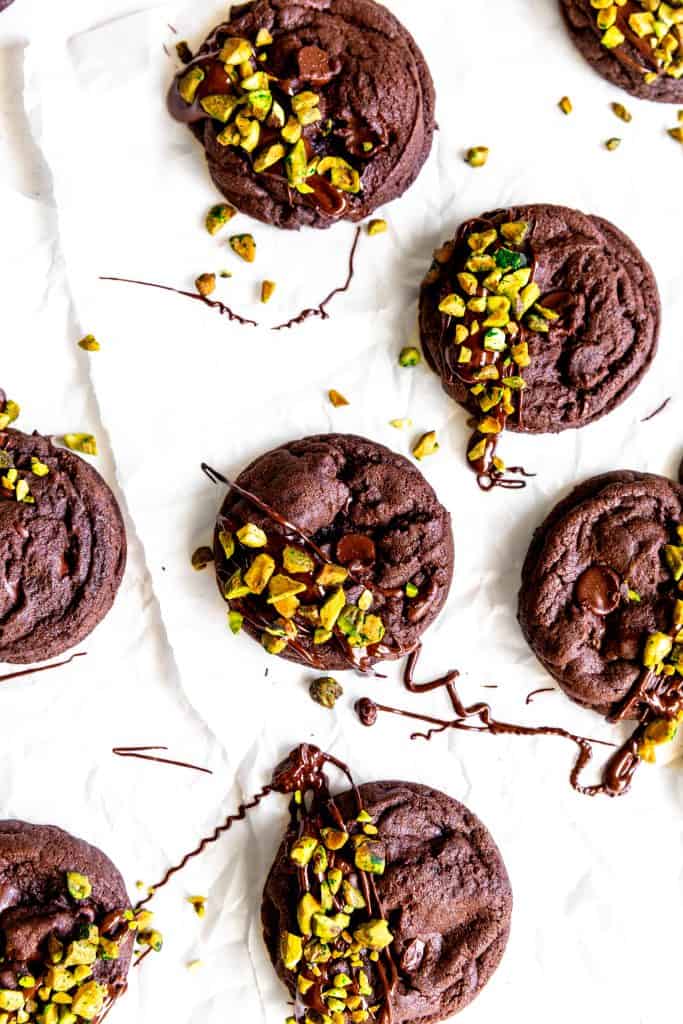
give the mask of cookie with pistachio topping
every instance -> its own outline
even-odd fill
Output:
[[[502,858],[488,830],[466,807],[439,791],[413,783],[388,781],[359,786],[360,807],[353,790],[334,799],[343,821],[321,816],[290,828],[278,852],[265,885],[262,904],[262,920],[265,943],[274,966],[295,999],[294,1021],[305,1021],[310,1008],[341,1024],[390,1019],[397,1024],[434,1024],[465,1008],[487,984],[503,956],[509,933],[512,904],[511,887]]]
[[[683,708],[683,487],[665,478],[647,473],[617,471],[586,480],[560,502],[536,531],[523,567],[518,614],[523,633],[538,659],[573,700],[614,718],[642,719],[644,713],[673,720]]]
[[[12,2],[13,4],[13,0],[0,0],[0,12],[1,12],[7,8]]]
[[[123,574],[126,558],[126,540],[122,516],[114,495],[96,470],[73,452],[54,446],[49,438],[8,428],[0,431],[0,662],[31,663],[52,658],[82,641],[106,615],[112,605]]]
[[[261,642],[266,651],[326,671],[354,668],[368,669],[378,661],[400,657],[412,650],[445,603],[453,573],[453,544],[450,517],[419,470],[405,458],[372,441],[350,435],[333,434],[310,437],[284,445],[256,459],[235,481],[261,504],[230,489],[217,519],[214,544],[218,587],[230,607],[229,624],[235,633],[241,628]]]
[[[562,12],[574,43],[596,72],[613,84],[640,98],[667,103],[683,103],[683,5],[680,0],[560,0]]]
[[[124,991],[135,939],[136,922],[122,878],[113,863],[100,850],[56,827],[10,820],[0,822],[0,933],[3,955],[0,967],[0,1013],[5,1024],[44,1024],[48,1021],[67,1021],[71,1024],[101,1020],[116,999]]]
[[[437,250],[420,294],[420,329],[424,354],[431,368],[441,377],[444,390],[475,417],[474,432],[467,447],[468,462],[482,480],[498,481],[506,471],[496,447],[503,430],[544,433],[585,426],[614,409],[633,391],[652,362],[657,346],[660,322],[660,300],[652,270],[633,242],[606,220],[564,207],[543,204],[495,210],[461,225],[454,239]]]
[[[411,35],[387,9],[372,0],[258,0],[238,7],[231,19],[215,28],[191,63],[177,74],[169,91],[168,106],[173,117],[189,126],[205,150],[211,177],[222,194],[238,209],[275,226],[295,229],[305,226],[327,228],[340,219],[358,221],[405,192],[416,178],[431,149],[435,124],[433,83],[423,56]]]

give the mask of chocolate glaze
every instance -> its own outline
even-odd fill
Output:
[[[648,422],[660,414],[668,405],[672,401],[672,396],[669,396],[651,413],[645,417],[639,422],[643,423]]]
[[[202,303],[211,308],[217,309],[221,315],[226,315],[230,321],[234,321],[244,325],[259,326],[257,322],[244,317],[236,313],[223,303],[218,300],[211,299],[198,293],[183,290],[161,284],[133,279],[129,279],[111,276],[101,276],[99,280],[132,284],[166,291],[183,296]]]
[[[362,724],[368,726],[374,725],[380,712],[397,715],[430,725],[429,731],[411,733],[411,739],[420,738],[430,740],[432,736],[450,730],[473,731],[495,735],[540,736],[557,736],[570,741],[578,748],[578,754],[570,776],[571,787],[583,795],[592,796],[603,794],[612,797],[622,796],[629,790],[634,773],[640,761],[637,751],[645,729],[645,723],[641,723],[625,743],[613,753],[602,769],[602,779],[599,784],[587,786],[579,782],[582,772],[592,759],[595,745],[610,747],[616,746],[609,742],[580,736],[558,727],[548,726],[534,727],[500,721],[494,718],[490,704],[480,702],[467,706],[461,700],[453,684],[459,673],[452,671],[431,682],[416,684],[414,674],[421,650],[419,646],[408,659],[403,682],[411,693],[422,693],[444,687],[449,697],[455,717],[451,719],[442,719],[384,705],[363,697],[354,706]],[[472,724],[471,719],[478,719],[478,724]]]
[[[548,692],[555,692],[555,687],[547,687],[538,689],[531,692],[526,696],[525,703],[527,705],[533,704],[534,697],[540,694]]]
[[[272,328],[276,330],[288,329],[302,323],[311,318],[318,317],[325,320],[330,318],[326,308],[332,299],[348,290],[352,282],[355,272],[355,256],[362,229],[357,227],[349,256],[348,273],[344,284],[335,288],[321,301],[317,307],[304,309],[295,317],[284,323]]]
[[[600,565],[596,564],[588,567],[577,580],[575,593],[577,601],[581,607],[589,610],[600,616],[606,616],[612,613],[619,605],[621,598],[621,581],[618,575],[606,565]]]
[[[36,674],[34,673],[43,672],[68,665],[75,659],[81,657],[86,656],[88,652],[79,652],[62,661],[39,667],[27,669],[6,674],[0,676],[0,683],[12,680],[21,677]]]
[[[154,751],[164,751],[168,750],[168,746],[140,746],[138,747],[118,747],[112,748],[112,753],[117,756],[151,761],[190,769],[207,774],[213,774],[213,772],[209,769],[189,763],[161,757],[153,756],[145,752]]]

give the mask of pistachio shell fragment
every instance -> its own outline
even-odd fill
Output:
[[[231,247],[236,254],[246,262],[251,263],[255,261],[256,255],[256,243],[252,234],[243,234],[231,236],[229,242]]]
[[[98,451],[96,439],[93,435],[85,433],[71,433],[63,436],[63,441],[67,448],[74,451],[95,456],[98,455]]]

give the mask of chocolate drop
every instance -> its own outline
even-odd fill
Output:
[[[364,565],[370,565],[376,560],[376,551],[374,543],[371,538],[361,534],[347,534],[340,539],[337,545],[337,559],[343,565],[355,564]]]
[[[621,581],[617,574],[607,566],[601,565],[592,565],[587,568],[578,579],[575,590],[576,598],[580,606],[587,609],[600,616],[607,616],[617,608],[620,602],[620,591]]]

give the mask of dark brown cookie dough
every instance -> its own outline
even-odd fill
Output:
[[[372,441],[350,435],[331,434],[311,437],[281,446],[255,460],[236,481],[311,538],[329,560],[351,574],[345,579],[320,587],[316,582],[325,565],[297,536],[281,528],[250,502],[229,491],[221,509],[216,527],[215,548],[218,584],[222,594],[237,570],[244,576],[253,557],[260,552],[274,556],[276,577],[283,575],[283,549],[288,543],[299,549],[316,564],[307,572],[285,572],[302,586],[297,598],[299,607],[288,621],[296,627],[296,636],[277,653],[315,668],[337,670],[399,657],[413,649],[446,600],[453,572],[453,545],[450,517],[419,470],[405,458]],[[231,607],[244,615],[244,629],[254,637],[264,639],[264,627],[272,626],[279,609],[268,603],[274,576],[261,594],[230,601]],[[343,584],[347,605],[327,642],[314,643],[315,631],[321,624],[314,614]],[[376,635],[377,621],[366,623],[374,629],[365,631],[358,603],[367,587],[372,604],[363,613],[382,622],[381,639],[366,644],[341,630],[340,622],[357,621],[361,636]],[[247,549],[236,540],[239,528],[250,521],[266,532],[267,547]],[[231,560],[226,559],[221,532],[230,534],[235,551]]]
[[[667,59],[665,54],[660,52],[661,42],[657,42],[656,51],[650,44],[649,39],[657,40],[653,30],[641,37],[631,27],[629,19],[633,16],[648,18],[653,29],[657,13],[652,11],[651,5],[634,0],[628,0],[624,5],[617,7],[617,19],[612,31],[619,32],[623,42],[613,47],[605,46],[602,41],[606,31],[598,26],[597,19],[601,13],[587,0],[560,0],[561,8],[572,39],[579,50],[596,72],[613,84],[642,99],[668,103],[683,103],[683,79],[680,72],[682,34],[679,26],[671,26],[671,36],[677,43],[668,70],[662,62]]]
[[[392,781],[371,783],[359,787],[363,803],[386,845],[387,863],[384,874],[376,877],[377,891],[394,938],[392,950],[399,969],[399,982],[390,1000],[394,1024],[434,1024],[465,1008],[487,984],[502,958],[509,934],[512,905],[510,882],[500,854],[487,828],[461,804],[443,793],[417,784]],[[276,971],[292,992],[296,975],[284,968],[279,949],[280,934],[296,929],[296,870],[287,856],[287,840],[279,850],[265,886],[262,907],[264,939]],[[350,792],[336,799],[346,819],[354,815],[354,801]]]
[[[12,2],[13,4],[13,0],[0,0],[0,12],[1,12],[7,8]]]
[[[54,447],[48,437],[7,429],[0,432],[0,478],[16,469],[18,482],[12,486],[0,485],[0,662],[30,663],[46,660],[81,642],[109,611],[121,581],[126,561],[126,540],[120,508],[105,481],[86,462],[68,450]],[[17,500],[17,483],[26,480],[29,502]],[[48,474],[36,475],[33,459],[49,470]]]
[[[470,411],[482,414],[462,378],[458,344],[453,344],[456,320],[438,311],[441,299],[458,288],[457,273],[461,268],[465,235],[510,222],[527,222],[529,226],[524,246],[541,292],[540,304],[553,304],[560,314],[543,334],[525,330],[531,364],[519,371],[525,380],[521,414],[509,417],[505,428],[530,433],[556,432],[587,425],[614,409],[632,392],[649,367],[656,352],[660,320],[660,300],[652,270],[634,244],[610,222],[568,208],[542,204],[493,211],[460,227],[454,247],[444,246],[423,285],[420,298],[421,339],[427,361],[442,380],[444,391]]]
[[[306,225],[325,229],[340,219],[360,221],[378,207],[402,195],[417,176],[430,151],[434,129],[434,88],[425,60],[411,35],[386,8],[371,0],[258,0],[235,9],[235,17],[213,30],[191,65],[179,73],[169,93],[169,109],[174,117],[189,124],[204,147],[212,179],[222,194],[240,210],[275,226],[296,229]],[[245,132],[258,121],[252,105],[243,103],[225,120],[208,114],[201,104],[208,96],[245,95],[239,80],[231,83],[218,56],[227,39],[242,38],[255,45],[260,31],[273,40],[255,48],[266,60],[252,59],[253,70],[271,73],[270,92],[287,119],[292,116],[294,97],[313,97],[320,117],[303,126],[302,144],[293,152],[297,139],[281,136],[283,115],[267,101],[256,144],[248,153],[241,144],[246,135],[234,135],[237,116]],[[339,158],[351,167],[340,172],[344,180],[360,174],[360,191],[355,182],[340,184],[332,167],[307,177],[316,158]],[[204,76],[191,103],[181,96],[182,80],[199,69]],[[257,169],[258,161],[272,145],[282,145],[291,156],[285,162],[285,152],[271,165]],[[303,173],[299,168],[303,148]]]
[[[572,699],[608,715],[625,698],[640,677],[644,642],[651,632],[670,629],[671,603],[671,576],[663,557],[664,546],[675,542],[677,525],[683,522],[683,488],[662,476],[625,471],[619,471],[588,479],[557,505],[535,533],[523,567],[518,616],[524,635],[537,657]]]
[[[58,828],[10,820],[0,822],[0,933],[3,955],[0,971],[0,990],[15,990],[27,999],[40,999],[32,988],[21,986],[19,980],[30,973],[39,986],[44,985],[51,965],[56,963],[72,974],[75,964],[92,958],[71,959],[67,950],[71,942],[83,940],[89,926],[96,925],[100,939],[116,942],[118,958],[104,959],[105,947],[101,946],[96,960],[90,964],[91,973],[68,987],[76,1008],[87,995],[102,1003],[103,1012],[124,990],[133,948],[133,935],[126,921],[114,919],[113,914],[130,906],[124,883],[116,867],[100,850]],[[58,960],[52,960],[50,952],[56,940],[65,951]],[[73,887],[83,879],[72,879],[72,873],[83,876],[88,886],[80,892]],[[85,994],[80,992],[80,985],[91,985]],[[101,1011],[94,1019],[99,1020],[104,1015]],[[101,988],[93,991],[92,982]],[[95,940],[88,934],[88,943]]]

